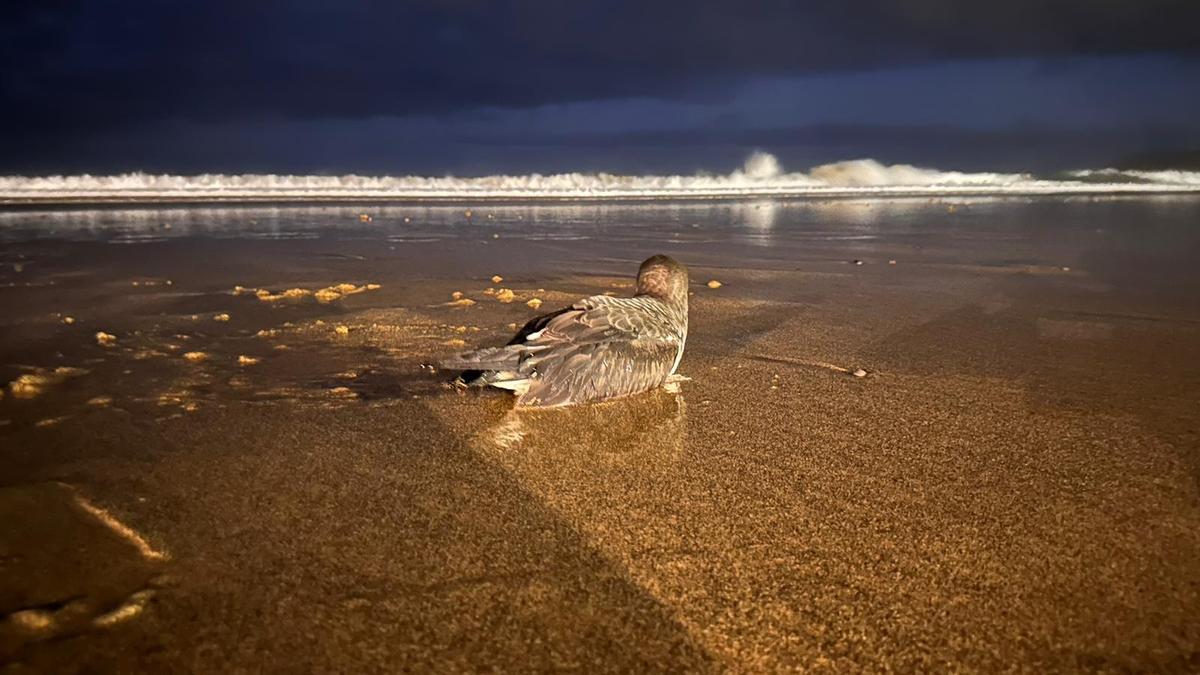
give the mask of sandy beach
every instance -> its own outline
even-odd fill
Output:
[[[567,205],[349,206],[23,210],[0,211],[0,662],[5,672],[442,672],[505,669],[600,672],[813,671],[1197,672],[1200,657],[1200,196],[1103,198],[918,199]],[[565,410],[515,411],[505,392],[455,390],[431,363],[465,347],[503,342],[526,319],[589,294],[629,294],[638,262],[655,252],[673,255],[692,269],[690,329],[680,389]]]

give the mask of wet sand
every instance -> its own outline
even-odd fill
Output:
[[[1200,667],[1200,368],[1200,198],[923,200],[653,205],[467,207],[267,208],[0,212],[0,475],[0,660],[6,672],[527,670],[646,671],[1197,671]],[[455,391],[427,364],[463,346],[501,341],[531,315],[590,293],[628,293],[638,261],[662,251],[692,268],[691,326],[681,389],[564,411],[513,411],[504,392]]]

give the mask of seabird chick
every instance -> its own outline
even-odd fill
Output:
[[[531,319],[505,346],[475,350],[445,360],[442,367],[463,371],[462,380],[470,384],[489,385],[513,391],[518,396],[517,405],[546,407],[598,401],[647,391],[662,385],[678,368],[685,346],[688,318],[688,273],[685,267],[668,256],[656,255],[640,264],[634,297],[622,298],[598,295],[582,299],[568,307]]]

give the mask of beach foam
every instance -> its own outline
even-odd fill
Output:
[[[773,154],[755,151],[739,169],[728,174],[660,175],[629,176],[605,173],[498,175],[472,178],[405,176],[332,176],[253,174],[234,175],[210,174],[186,176],[133,173],[109,176],[0,176],[0,202],[113,202],[117,203],[195,201],[330,201],[361,199],[441,201],[503,199],[557,200],[695,198],[724,198],[784,196],[1014,194],[1178,192],[1200,192],[1200,171],[1125,171],[1114,169],[1077,170],[1046,178],[1024,173],[970,173],[923,168],[904,164],[886,165],[872,159],[859,159],[818,166],[806,172],[785,172]]]
[[[53,386],[72,378],[86,374],[88,371],[80,368],[68,367],[59,367],[52,370],[48,369],[38,369],[20,376],[9,384],[9,388],[13,396],[20,399],[28,399],[37,397]]]

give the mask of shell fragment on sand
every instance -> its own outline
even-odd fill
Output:
[[[535,297],[526,302],[527,306],[535,310],[539,308],[544,303],[541,299]]]
[[[257,364],[261,360],[258,358],[245,355],[239,355],[238,360],[239,366],[248,366]]]
[[[201,351],[190,351],[183,354],[183,358],[192,362],[200,362],[208,359],[208,354]]]
[[[719,281],[714,279],[707,282],[708,288],[713,289],[719,289],[723,284]]]
[[[515,293],[510,289],[502,288],[497,290],[495,295],[497,300],[503,303],[512,303],[515,299]]]
[[[99,331],[95,334],[95,338],[98,345],[108,347],[113,346],[117,340],[116,336],[103,331]]]

